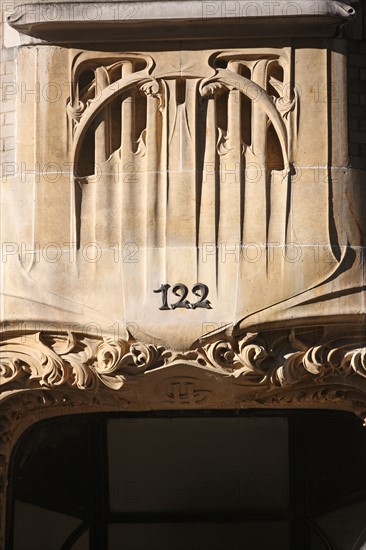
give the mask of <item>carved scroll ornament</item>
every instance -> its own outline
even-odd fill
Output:
[[[0,383],[3,400],[10,399],[13,392],[48,390],[71,391],[70,396],[76,390],[101,394],[117,393],[138,404],[154,402],[154,377],[160,382],[184,369],[188,376],[206,379],[219,390],[221,384],[234,386],[241,389],[234,401],[244,403],[246,407],[276,402],[306,404],[312,405],[313,395],[307,395],[307,388],[317,389],[324,396],[324,400],[337,401],[343,397],[346,403],[351,402],[354,411],[366,417],[366,358],[366,338],[363,330],[358,328],[349,329],[342,335],[342,329],[308,328],[245,334],[240,336],[228,335],[223,331],[218,337],[208,337],[197,343],[190,350],[182,352],[171,350],[159,345],[142,343],[131,339],[115,340],[111,337],[93,337],[69,333],[55,335],[51,333],[10,334],[0,343]],[[127,396],[129,390],[148,376],[152,395],[136,393],[135,397]],[[217,397],[209,398],[208,407],[218,401]]]

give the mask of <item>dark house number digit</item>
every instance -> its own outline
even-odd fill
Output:
[[[199,298],[196,302],[192,303],[186,299],[189,292],[187,286],[181,283],[176,283],[172,289],[172,293],[180,299],[169,306],[168,303],[168,292],[171,287],[169,284],[162,284],[159,289],[152,291],[155,293],[161,293],[162,303],[159,309],[162,310],[172,310],[180,308],[189,309],[194,309],[201,308],[212,309],[211,303],[207,298],[209,291],[207,285],[200,283],[195,284],[192,289],[192,293]]]

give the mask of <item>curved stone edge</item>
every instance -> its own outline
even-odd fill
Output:
[[[98,3],[94,1],[88,3],[78,2],[25,2],[17,4],[14,12],[8,15],[7,23],[19,32],[31,36],[48,40],[55,31],[58,42],[64,38],[68,40],[76,30],[80,40],[80,31],[93,28],[95,32],[103,33],[103,41],[111,29],[133,29],[134,36],[142,36],[153,29],[165,27],[180,32],[179,27],[187,23],[191,25],[203,27],[213,24],[229,26],[234,22],[246,27],[256,24],[271,26],[276,34],[276,24],[287,25],[293,33],[311,32],[314,27],[336,26],[346,22],[354,17],[355,11],[349,3],[332,0],[318,0],[315,4],[310,0],[304,0],[300,3],[284,0],[269,2],[262,0],[254,2],[247,0],[225,0],[219,3],[197,0],[160,0],[153,2],[147,0],[140,2],[126,1]],[[256,35],[262,31],[257,28]],[[278,34],[283,33],[283,27]]]
[[[209,1],[193,0],[178,1],[174,0],[159,0],[155,2],[148,0],[137,2],[133,1],[105,2],[100,3],[92,2],[24,2],[16,5],[16,10],[6,18],[8,23],[15,28],[26,26],[36,23],[47,25],[58,24],[63,22],[80,24],[95,21],[102,23],[113,23],[122,22],[127,24],[132,21],[149,22],[155,22],[160,25],[167,21],[189,21],[217,19],[228,19],[232,17],[240,19],[291,18],[296,18],[309,16],[316,17],[339,17],[346,20],[352,18],[355,14],[355,10],[347,3],[334,0],[318,0],[315,6],[311,0],[303,0],[300,6],[289,0],[282,0],[271,3],[263,0],[258,0],[254,3],[248,0],[225,0],[218,5]]]

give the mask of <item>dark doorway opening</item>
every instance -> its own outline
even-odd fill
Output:
[[[75,415],[43,421],[34,425],[19,440],[13,454],[10,482],[7,539],[7,550],[267,550],[366,550],[366,432],[359,419],[348,413],[316,411],[250,411],[221,413],[196,411],[181,413]]]

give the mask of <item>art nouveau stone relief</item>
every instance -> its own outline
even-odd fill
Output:
[[[68,110],[71,121],[70,139],[76,178],[75,219],[76,240],[81,248],[88,242],[98,242],[105,249],[118,242],[131,243],[139,250],[139,261],[133,266],[123,265],[124,307],[139,325],[154,323],[159,303],[151,293],[163,283],[183,282],[191,289],[199,280],[210,289],[211,312],[187,312],[175,309],[176,321],[168,314],[160,314],[159,322],[165,332],[177,323],[216,318],[231,322],[237,297],[227,292],[227,286],[242,277],[245,285],[253,272],[253,266],[246,266],[245,273],[241,273],[239,257],[243,243],[258,243],[261,255],[267,255],[267,236],[283,240],[283,228],[286,224],[286,193],[279,199],[283,205],[270,227],[268,214],[272,197],[272,210],[277,198],[273,186],[286,187],[289,175],[290,136],[296,123],[296,92],[291,93],[289,51],[261,53],[224,52],[208,52],[193,64],[189,53],[176,52],[163,56],[103,54],[94,59],[84,52],[75,58],[72,77],[73,87]],[[220,246],[229,256],[234,254],[234,261],[219,256]],[[148,331],[163,336],[153,326]],[[139,296],[131,289],[139,287]],[[142,318],[138,303],[143,310]]]
[[[126,335],[129,339],[116,341],[108,337],[104,339],[77,334],[30,333],[26,335],[12,334],[1,344],[2,362],[1,388],[9,392],[25,387],[31,393],[43,390],[68,391],[76,389],[97,394],[113,401],[121,398],[125,405],[149,410],[164,407],[202,406],[208,408],[227,403],[235,407],[243,403],[265,406],[276,401],[283,402],[284,407],[295,405],[302,401],[309,406],[332,406],[332,402],[343,398],[345,409],[350,408],[366,420],[365,398],[362,394],[366,383],[365,338],[364,330],[357,328],[345,330],[345,325],[336,328],[326,327],[285,330],[281,329],[260,333],[250,333],[234,336],[224,332],[201,342],[186,352],[174,352],[163,347],[137,342]],[[306,394],[310,387],[314,395]]]
[[[58,414],[120,410],[274,407],[336,408],[353,411],[366,420],[363,254],[363,191],[360,178],[348,169],[345,98],[345,50],[341,40],[278,39],[226,42],[222,47],[211,43],[146,46],[132,49],[64,47],[44,44],[19,49],[17,64],[20,91],[17,97],[18,160],[2,180],[2,286],[3,338],[0,344],[0,384],[3,428],[0,441],[1,493],[3,505],[11,451],[19,435],[36,420]]]
[[[35,68],[51,62],[51,73],[37,73],[44,96],[57,93],[57,101],[33,101],[19,122],[21,132],[36,120],[36,136],[47,133],[47,140],[20,137],[19,158],[35,169],[10,177],[9,199],[19,205],[16,210],[22,240],[18,244],[10,235],[4,283],[6,316],[11,323],[24,318],[24,302],[27,306],[25,321],[46,320],[48,329],[56,322],[71,331],[92,323],[98,333],[114,333],[132,323],[137,327],[136,339],[182,350],[188,349],[198,338],[222,326],[239,326],[242,330],[265,323],[291,322],[295,325],[305,317],[319,320],[325,315],[342,318],[344,308],[355,318],[359,314],[363,286],[361,237],[362,227],[362,203],[354,198],[362,191],[346,166],[344,91],[344,54],[329,48],[262,47],[196,51],[104,52],[34,46],[32,60],[26,50],[20,52],[20,74],[25,80],[34,79]],[[57,123],[46,127],[50,114]],[[15,214],[5,210],[4,219]]]

